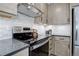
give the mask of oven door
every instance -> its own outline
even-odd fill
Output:
[[[42,39],[35,42],[31,44],[30,45],[30,51],[31,51],[38,48],[39,47],[43,46],[45,44],[49,41],[46,37],[45,39]]]

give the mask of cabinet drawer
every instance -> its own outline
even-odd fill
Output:
[[[71,37],[54,37],[56,42],[56,40],[68,41],[69,41],[69,38]]]

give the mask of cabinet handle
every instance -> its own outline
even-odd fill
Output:
[[[51,47],[52,45],[52,43],[48,43],[50,44]]]
[[[69,25],[70,22],[70,19],[68,17],[67,21]]]
[[[48,49],[51,51],[52,49],[53,48]]]
[[[55,40],[64,40],[64,38],[55,38]]]
[[[64,40],[64,38],[60,38],[60,40]]]
[[[52,38],[49,39],[52,40]]]
[[[70,44],[68,44],[68,48],[70,49]]]

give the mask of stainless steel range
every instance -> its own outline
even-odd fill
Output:
[[[38,37],[38,34],[36,29],[31,29],[30,27],[26,27],[16,26],[14,27],[13,28],[13,38],[23,41],[23,42],[32,43],[36,41]]]

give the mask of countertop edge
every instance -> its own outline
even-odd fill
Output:
[[[22,48],[12,52],[5,55],[3,56],[10,56],[16,54],[18,52],[27,48],[29,48],[29,44],[28,46]]]

